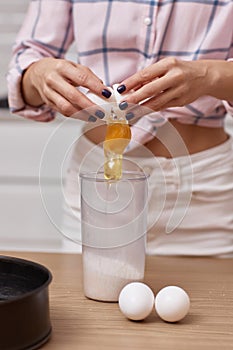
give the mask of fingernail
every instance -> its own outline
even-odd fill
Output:
[[[135,115],[131,112],[127,113],[125,117],[126,117],[127,120],[132,120],[130,119],[134,118]]]
[[[90,115],[88,119],[89,122],[94,122],[98,119],[94,116]]]
[[[103,111],[99,110],[98,109],[95,113],[95,117],[96,115],[99,119],[103,119],[105,115],[105,113]]]
[[[102,90],[102,95],[106,98],[110,98],[111,94],[111,92],[109,90],[105,89]]]
[[[128,103],[126,101],[122,101],[119,105],[119,107],[121,110],[125,110],[128,106]]]
[[[120,84],[117,88],[118,93],[122,94],[126,89],[126,87],[123,83],[121,86]]]

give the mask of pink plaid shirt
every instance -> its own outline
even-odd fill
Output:
[[[139,70],[165,57],[172,56],[185,60],[212,59],[231,60],[233,56],[233,0],[159,0],[155,1],[143,0],[99,0],[32,0],[25,20],[17,38],[8,76],[10,110],[25,117],[41,121],[48,121],[54,118],[55,114],[49,107],[33,108],[25,104],[20,89],[22,73],[32,63],[42,58],[51,56],[59,58],[63,58],[72,42],[76,42],[78,62],[89,67],[109,86],[119,82]],[[218,127],[223,125],[226,112],[233,113],[233,108],[231,104],[205,95],[192,103],[183,107],[167,109],[163,111],[163,118],[177,118],[181,123],[194,124],[210,127]],[[137,122],[138,130],[135,134],[137,141],[144,143],[155,135],[158,119],[149,115],[142,118]]]

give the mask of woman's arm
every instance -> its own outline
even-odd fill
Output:
[[[130,104],[136,104],[140,103],[144,106],[152,110],[156,111],[171,107],[183,106],[192,102],[201,96],[208,95],[222,100],[233,101],[233,62],[220,60],[208,60],[186,61],[179,60],[173,57],[162,59],[162,60],[149,66],[133,75],[121,83],[122,87],[117,88],[126,93],[132,92],[123,100]]]
[[[98,78],[87,68],[65,60],[65,54],[74,38],[73,31],[72,8],[72,3],[67,1],[49,0],[51,1],[31,1],[28,12],[17,38],[8,75],[8,92],[11,111],[28,118],[43,121],[47,121],[54,118],[54,111],[58,111],[66,115],[71,115],[83,108],[93,107],[93,103],[89,100],[77,90],[77,86],[85,86],[101,96],[102,92],[106,87],[99,78]],[[96,105],[93,112],[96,112]]]

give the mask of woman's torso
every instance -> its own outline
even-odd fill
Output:
[[[86,2],[78,2],[73,4],[74,22],[74,34],[78,47],[80,63],[89,66],[105,83],[110,85],[121,82],[124,78],[145,67],[165,57],[174,56],[185,60],[208,59],[221,59],[225,60],[233,56],[232,42],[233,30],[232,23],[233,3],[226,0],[217,5],[214,1],[199,3],[165,2],[161,1],[152,3],[142,1],[118,2],[92,2],[93,11],[86,12],[90,4]],[[171,108],[163,111],[163,115],[178,132],[190,154],[213,147],[225,141],[227,136],[223,129],[226,107],[223,102],[209,96],[204,96],[185,107]],[[145,144],[155,155],[171,157],[170,153],[160,139],[160,135],[166,135],[167,124],[157,130],[154,138]],[[104,126],[87,133],[87,137],[97,144],[103,141],[105,133]],[[147,123],[148,132],[152,133],[154,126]],[[95,16],[99,13],[97,22]],[[81,35],[85,31],[85,36]]]
[[[176,156],[181,156],[189,154],[193,154],[218,145],[222,143],[227,140],[228,136],[224,130],[224,128],[209,128],[198,126],[192,125],[182,124],[177,121],[173,120],[169,120],[169,128],[167,124],[166,124],[158,129],[158,135],[144,145],[156,156],[170,158],[175,155]],[[96,144],[100,144],[104,141],[106,129],[105,125],[101,125],[89,130],[85,133],[86,137],[91,141]],[[167,148],[166,143],[166,139],[167,131],[169,132],[174,127],[186,147],[180,147],[177,140],[176,136],[171,140],[172,144],[172,147]],[[172,148],[172,156],[171,152],[168,150]]]

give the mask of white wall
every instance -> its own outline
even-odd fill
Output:
[[[4,96],[6,93],[6,83],[5,76],[9,62],[10,57],[11,53],[11,49],[15,39],[16,34],[18,31],[24,18],[27,6],[28,6],[29,0],[9,0],[5,1],[1,0],[0,3],[0,83],[1,81],[0,88],[0,96]]]
[[[63,245],[64,240],[59,229],[61,224],[62,214],[64,173],[67,165],[67,158],[64,156],[72,142],[73,133],[75,128],[75,135],[80,133],[80,124],[64,123],[64,119],[58,118],[56,121],[48,123],[42,123],[26,120],[20,117],[13,117],[7,112],[4,113],[0,110],[0,221],[0,250],[22,250],[45,251],[61,251],[65,249]],[[56,130],[62,126],[62,132],[56,134]]]

